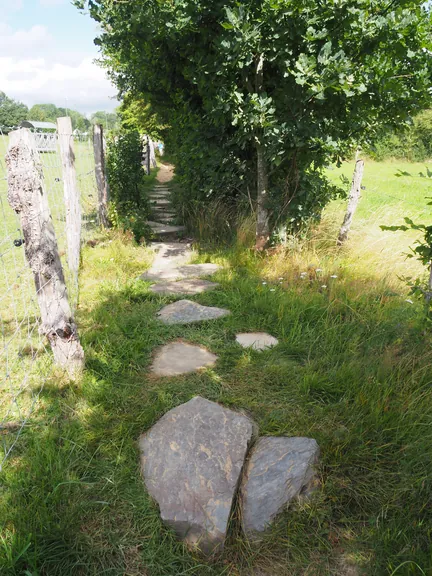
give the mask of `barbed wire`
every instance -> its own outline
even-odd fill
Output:
[[[46,338],[42,333],[42,326],[33,274],[26,261],[24,250],[24,240],[19,219],[8,203],[7,196],[7,173],[4,159],[8,148],[8,136],[0,131],[0,470],[11,454],[23,430],[30,422],[46,382],[52,372],[52,356]],[[66,208],[64,199],[62,165],[56,134],[53,150],[40,153],[46,192],[60,254],[71,309],[74,313],[78,304],[78,273],[73,271],[69,265],[67,257]],[[89,135],[74,140],[75,165],[82,212],[82,242],[86,241],[97,223],[97,192],[92,141]]]

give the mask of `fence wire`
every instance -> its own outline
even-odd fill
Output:
[[[0,470],[12,452],[25,426],[29,425],[45,384],[52,373],[52,356],[46,338],[40,334],[41,321],[33,275],[25,259],[23,237],[19,218],[9,205],[7,198],[7,177],[5,161],[9,138],[0,131],[0,363]],[[62,163],[57,142],[55,151],[40,153],[47,196],[60,253],[71,308],[74,313],[78,304],[78,274],[72,272],[67,260],[66,217],[62,173]],[[94,167],[93,145],[89,136],[74,140],[75,164],[82,211],[82,242],[86,241],[97,222],[97,191]]]

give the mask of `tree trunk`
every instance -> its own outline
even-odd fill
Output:
[[[257,209],[256,238],[256,250],[263,250],[266,246],[270,238],[269,223],[269,217],[266,205],[267,197],[268,179],[266,167],[266,162],[263,150],[260,144],[256,144],[257,160]]]
[[[364,161],[356,158],[356,162],[349,196],[347,209],[342,226],[341,227],[338,238],[337,243],[340,246],[347,240],[353,218],[359,202],[361,193],[361,185],[364,169]]]
[[[8,201],[12,208],[20,217],[25,244],[25,256],[33,273],[42,322],[41,333],[48,337],[56,363],[65,368],[72,377],[78,374],[84,366],[84,353],[80,344],[77,330],[68,301],[67,291],[56,238],[45,188],[42,168],[33,135],[28,129],[21,129],[9,133],[9,145],[6,161],[8,169]]]
[[[103,129],[102,125],[96,124],[94,126],[93,140],[95,164],[95,172],[98,191],[98,210],[100,225],[106,228],[110,227],[110,223],[108,217],[109,190],[106,175],[104,146]]]
[[[266,246],[270,238],[269,221],[269,215],[266,205],[267,201],[268,183],[267,165],[265,157],[265,151],[262,142],[262,134],[255,135],[255,139],[257,162],[257,209],[256,238],[256,250],[263,250]],[[263,88],[263,77],[264,57],[262,53],[258,58],[256,63],[255,86],[256,93],[260,94]]]

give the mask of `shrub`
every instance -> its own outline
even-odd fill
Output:
[[[149,211],[149,204],[145,189],[145,173],[141,164],[142,154],[142,146],[138,132],[126,132],[115,137],[110,140],[107,147],[107,168],[111,199],[110,216],[112,224],[116,227],[132,231],[138,243],[143,236],[147,236],[148,228],[146,222]]]

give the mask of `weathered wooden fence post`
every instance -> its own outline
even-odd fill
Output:
[[[28,129],[23,128],[9,133],[9,146],[6,158],[8,170],[8,201],[12,208],[20,217],[24,239],[25,255],[33,274],[42,321],[41,333],[46,335],[50,343],[56,363],[65,368],[70,376],[78,375],[84,365],[84,353],[79,340],[76,324],[74,322],[68,300],[63,271],[58,251],[58,247],[45,188],[43,172],[33,135]]]
[[[105,159],[103,139],[103,129],[102,125],[96,124],[94,126],[93,139],[95,166],[95,170],[98,192],[98,209],[100,224],[104,227],[110,227],[110,223],[108,217],[108,213],[109,191],[105,167]]]
[[[354,214],[357,208],[361,193],[361,185],[364,169],[364,161],[358,158],[360,152],[356,152],[356,161],[348,202],[347,210],[339,234],[337,242],[338,245],[342,245],[347,240]]]
[[[79,268],[80,258],[81,230],[81,211],[79,191],[78,189],[75,166],[75,157],[73,143],[72,125],[70,117],[57,118],[57,125],[58,135],[62,165],[62,170],[64,189],[64,195],[66,210],[66,230],[68,254],[68,261],[69,267],[75,277],[77,277]]]

